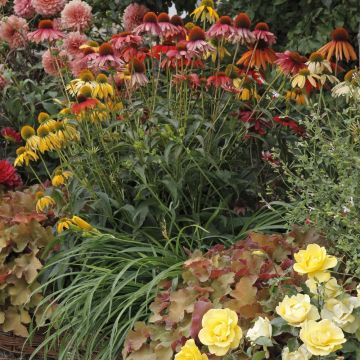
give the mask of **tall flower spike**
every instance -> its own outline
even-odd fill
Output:
[[[334,56],[337,61],[342,61],[344,58],[348,63],[351,59],[353,61],[357,59],[357,56],[353,47],[349,41],[349,35],[346,29],[340,27],[335,29],[331,32],[331,36],[332,40],[319,49],[318,53],[322,54],[328,61]]]

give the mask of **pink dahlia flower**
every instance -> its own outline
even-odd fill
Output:
[[[15,14],[21,17],[28,18],[32,17],[35,13],[35,11],[31,4],[31,0],[14,0],[14,10]]]
[[[43,53],[42,58],[42,64],[45,72],[50,75],[53,76],[57,77],[66,64],[64,55],[60,52],[56,53],[55,49],[51,51],[48,49]]]
[[[35,31],[28,34],[28,39],[33,42],[38,43],[46,41],[51,42],[64,38],[65,36],[61,31],[54,29],[54,25],[52,20],[41,20],[38,26],[38,30]]]
[[[143,19],[143,23],[141,24],[133,30],[134,34],[139,35],[143,34],[143,33],[154,36],[160,36],[162,35],[162,31],[158,23],[158,19],[155,13],[153,12],[149,12],[145,14]]]
[[[10,15],[6,20],[0,22],[0,39],[8,43],[11,48],[15,49],[25,45],[27,41],[26,42],[26,37],[28,30],[28,25],[25,19],[18,17],[14,15]]]
[[[143,22],[143,18],[144,16],[149,10],[146,6],[135,3],[132,3],[125,8],[123,16],[123,23],[125,31],[131,32],[132,31]]]
[[[6,160],[0,160],[0,184],[2,184],[8,187],[16,187],[22,185],[22,181],[20,176],[17,174],[16,169],[12,166],[10,162]]]
[[[37,13],[41,15],[47,16],[54,15],[58,13],[63,9],[65,4],[65,0],[32,0],[31,4]]]
[[[214,38],[219,39],[223,39],[228,40],[230,36],[234,34],[235,32],[232,19],[228,16],[221,16],[219,20],[213,25],[211,27],[207,32],[206,34],[208,38],[212,39]]]
[[[63,26],[67,29],[79,31],[83,31],[87,29],[91,23],[92,17],[92,7],[85,2],[80,0],[73,0],[66,4],[61,14],[61,17]]]
[[[65,52],[74,57],[81,54],[82,53],[80,47],[82,45],[87,41],[87,36],[78,32],[70,32],[66,37],[64,40],[63,44],[63,48]]]

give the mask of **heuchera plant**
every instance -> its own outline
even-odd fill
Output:
[[[162,284],[162,288],[150,307],[151,313],[148,324],[139,322],[135,324],[134,330],[129,333],[125,342],[123,353],[124,358],[133,360],[144,359],[172,359],[174,352],[178,351],[188,338],[198,339],[198,334],[202,327],[201,323],[203,316],[210,308],[227,308],[236,312],[239,317],[239,323],[242,329],[249,329],[253,320],[266,312],[276,304],[284,296],[285,288],[293,286],[300,286],[301,278],[292,269],[293,262],[290,257],[296,250],[296,245],[293,241],[295,233],[287,235],[268,235],[257,233],[251,233],[245,241],[240,241],[227,249],[222,245],[217,245],[205,253],[196,250],[184,264],[184,269],[181,280],[169,281]]]
[[[42,268],[41,255],[44,248],[49,244],[52,239],[51,227],[42,225],[48,220],[48,215],[35,213],[35,193],[39,188],[33,187],[21,192],[17,191],[5,193],[0,196],[0,325],[1,330],[6,332],[11,331],[16,335],[25,337],[29,335],[28,330],[28,325],[31,321],[31,315],[34,309],[42,299],[41,292],[36,290],[39,286],[37,280],[38,272]],[[39,325],[45,318],[40,307],[35,316]]]

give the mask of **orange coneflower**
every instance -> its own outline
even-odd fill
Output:
[[[288,101],[293,101],[297,104],[299,105],[303,105],[307,103],[307,101],[306,96],[301,88],[295,88],[286,92],[285,99]]]
[[[78,102],[73,104],[71,109],[72,113],[77,114],[79,114],[84,111],[94,109],[99,103],[100,102],[96,99],[91,97],[93,90],[90,86],[86,85],[81,88],[81,89],[78,95],[77,96],[77,100]]]
[[[268,47],[267,43],[263,40],[259,40],[256,46],[250,49],[242,55],[240,59],[238,60],[237,64],[247,67],[254,68],[252,67],[262,68],[266,71],[267,66],[273,64],[276,59],[275,51]]]
[[[340,27],[334,29],[331,33],[332,40],[319,49],[318,52],[328,59],[329,61],[334,54],[337,61],[342,61],[344,57],[348,63],[351,60],[356,60],[357,56],[352,45],[350,44],[349,39],[349,35],[346,29]]]

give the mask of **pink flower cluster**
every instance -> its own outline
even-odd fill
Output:
[[[0,22],[0,40],[7,42],[12,49],[20,48],[26,44],[26,38],[28,30],[28,25],[26,20],[20,17],[12,15]]]

